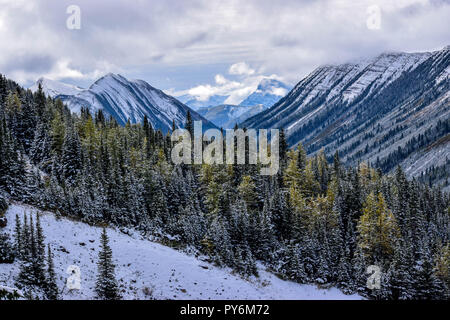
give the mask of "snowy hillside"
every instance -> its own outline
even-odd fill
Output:
[[[298,83],[290,93],[269,109],[249,119],[242,124],[247,127],[264,128],[285,128],[288,141],[291,146],[302,142],[310,153],[314,153],[323,148],[330,158],[337,149],[346,164],[353,165],[362,160],[367,160],[388,173],[400,163],[410,175],[418,177],[440,166],[445,166],[450,154],[449,136],[450,90],[449,68],[450,64],[450,51],[447,47],[439,51],[418,53],[384,53],[374,58],[335,66],[328,65],[320,67]],[[436,159],[429,162],[425,159]]]
[[[156,243],[143,239],[137,234],[126,235],[114,229],[107,229],[116,267],[116,274],[124,299],[174,299],[361,299],[356,295],[346,296],[337,289],[319,289],[311,285],[302,285],[282,280],[260,268],[260,277],[246,280],[230,273],[230,270],[217,268],[201,260]],[[52,213],[41,213],[41,222],[46,240],[53,249],[58,286],[64,299],[91,299],[94,295],[95,278],[97,271],[96,263],[98,255],[101,228],[90,226],[64,218],[56,219]],[[5,215],[9,222],[5,230],[12,234],[16,213],[22,220],[24,213],[36,213],[34,208],[17,204],[11,206]],[[17,264],[0,264],[0,285],[12,287],[19,268]],[[67,278],[66,270],[71,264],[81,268],[81,290],[69,290],[64,285]],[[153,292],[151,297],[147,292]]]
[[[76,89],[65,84],[45,79],[41,81],[46,92],[50,94],[52,97],[61,99],[69,108],[72,112],[79,113],[82,107],[88,107],[92,113],[102,109],[105,114],[113,116],[120,125],[125,125],[129,119],[132,123],[141,123],[146,115],[154,128],[160,129],[165,132],[172,128],[172,121],[175,121],[176,127],[182,127],[185,125],[187,112],[191,112],[193,120],[200,120],[204,122],[205,127],[209,128],[214,127],[211,123],[189,108],[176,99],[151,86],[146,82],[142,80],[129,80],[120,75],[109,73],[95,82],[87,89],[83,90],[78,88]],[[37,90],[37,84],[31,88]]]
[[[224,129],[230,129],[234,128],[235,124],[239,124],[244,121],[248,118],[266,109],[261,103],[260,105],[250,106],[225,105],[221,105],[199,109],[198,112],[200,114],[215,124],[215,125]]]
[[[256,90],[256,91],[251,94],[238,105],[243,106],[251,106],[262,105],[266,108],[270,107],[277,102],[288,93],[291,88],[285,84],[275,79],[266,78],[261,81]]]

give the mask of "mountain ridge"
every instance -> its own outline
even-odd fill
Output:
[[[120,125],[124,125],[129,121],[132,123],[141,123],[146,115],[153,128],[168,132],[172,127],[172,121],[175,122],[176,127],[184,127],[188,112],[190,112],[193,120],[198,120],[204,123],[205,128],[214,128],[215,126],[196,112],[173,97],[166,94],[161,90],[155,88],[143,80],[130,80],[118,74],[108,73],[98,79],[90,85],[88,89],[68,90],[71,86],[55,81],[43,83],[49,87],[44,87],[44,92],[48,92],[52,93],[54,98],[59,98],[67,105],[72,112],[79,113],[82,107],[87,107],[92,113],[102,109],[105,114],[114,117]],[[56,88],[51,87],[56,83],[61,84]],[[56,91],[62,87],[65,91],[61,92]],[[37,88],[36,84],[33,89]]]
[[[414,163],[407,162],[419,151],[419,145],[432,143],[449,133],[447,124],[450,111],[449,93],[450,83],[449,77],[450,51],[445,48],[439,51],[419,53],[384,53],[370,59],[365,59],[357,63],[348,63],[334,66],[330,65],[321,66],[313,71],[296,85],[290,93],[269,109],[246,120],[240,125],[255,128],[285,128],[289,145],[294,146],[300,143],[304,144],[308,152],[313,154],[323,148],[328,157],[338,150],[346,164],[353,165],[360,161],[367,161],[380,167],[385,171],[390,171],[398,164],[404,165],[407,172]],[[450,148],[446,142],[443,151],[443,159],[434,164],[437,166],[445,165],[445,158],[450,156]],[[417,177],[432,167],[430,163],[412,175]],[[414,161],[418,163],[425,160],[425,154]]]

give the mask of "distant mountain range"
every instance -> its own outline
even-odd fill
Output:
[[[188,94],[180,96],[176,98],[188,106],[192,109],[197,111],[203,108],[213,107],[219,105],[223,104],[227,100],[229,96],[217,95],[210,96],[207,100],[200,100],[193,96]]]
[[[266,109],[262,104],[258,105],[252,106],[228,105],[221,105],[203,108],[199,109],[198,113],[215,124],[217,126],[224,129],[232,129],[237,124],[239,124],[244,121],[248,118]]]
[[[254,128],[285,128],[289,144],[294,146],[302,142],[309,153],[314,153],[322,148],[329,157],[337,150],[346,164],[354,164],[364,159],[386,171],[391,171],[400,163],[411,176],[433,175],[438,180],[448,185],[448,172],[450,172],[450,66],[450,46],[438,51],[419,53],[385,53],[371,59],[334,66],[330,65],[319,67],[298,83],[290,93],[270,108],[244,121],[242,126]]]
[[[266,78],[261,81],[256,90],[256,91],[251,94],[244,100],[238,105],[243,106],[251,106],[262,105],[266,108],[270,107],[277,102],[288,93],[291,88],[287,85],[275,79]]]
[[[193,119],[203,121],[205,129],[216,127],[212,123],[176,99],[153,87],[143,80],[129,80],[120,75],[109,73],[96,81],[87,89],[81,88],[56,81],[42,78],[38,80],[36,84],[30,88],[35,91],[40,83],[46,94],[52,97],[61,99],[68,107],[73,112],[79,113],[82,107],[86,107],[93,113],[101,109],[107,115],[113,116],[120,125],[125,125],[128,120],[132,123],[141,123],[146,115],[154,128],[161,129],[164,133],[172,128],[172,120],[177,127],[185,127],[187,112],[190,111]]]
[[[213,95],[206,100],[202,101],[190,95],[183,95],[178,97],[178,99],[199,113],[219,127],[226,129],[231,128],[244,121],[248,118],[270,107],[288,93],[290,87],[280,81],[269,78],[264,78],[259,84],[255,91],[237,105],[229,104],[224,103],[230,96],[217,95]]]
[[[290,87],[282,82],[271,78],[264,78],[259,84],[255,91],[251,93],[251,94],[237,105],[242,106],[253,106],[262,105],[266,108],[271,106],[287,94],[290,89]],[[177,97],[180,101],[184,103],[194,110],[198,110],[202,108],[215,107],[221,105],[232,105],[225,102],[231,96],[227,95],[212,95],[206,100],[202,100],[190,94],[186,94]]]

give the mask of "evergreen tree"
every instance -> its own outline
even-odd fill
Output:
[[[36,222],[35,231],[32,230],[32,234],[35,235],[35,244],[31,244],[36,248],[32,250],[34,250],[33,265],[35,279],[37,284],[41,286],[45,284],[45,248],[43,231],[40,222],[40,217],[39,213],[36,213]]]
[[[279,152],[280,162],[282,166],[284,166],[286,162],[287,158],[288,146],[285,133],[284,128],[282,128],[280,129],[279,140]]]
[[[23,248],[22,229],[21,222],[19,217],[16,213],[15,220],[15,233],[14,235],[15,239],[14,243],[15,247],[15,251],[16,251],[18,256],[21,257],[21,255],[23,252]]]
[[[115,278],[115,266],[112,260],[112,251],[109,245],[109,239],[107,235],[106,229],[104,227],[101,237],[101,250],[99,254],[98,267],[98,273],[96,283],[96,288],[95,290],[99,299],[106,300],[116,300],[120,299],[120,295],[117,282]]]
[[[65,181],[70,182],[74,181],[77,175],[80,171],[82,166],[81,160],[81,149],[80,140],[76,131],[73,126],[69,126],[65,135],[63,144],[62,145],[62,150],[61,163],[62,175],[65,179]]]
[[[242,178],[242,181],[238,188],[238,191],[240,196],[245,202],[248,210],[252,211],[252,212],[257,210],[258,208],[257,199],[257,195],[255,189],[256,188],[254,183],[251,177],[247,175]]]
[[[0,231],[0,264],[3,263],[13,263],[15,259],[15,251],[13,245],[12,245],[10,240],[8,234],[4,233]]]
[[[393,254],[394,246],[400,235],[396,220],[392,213],[387,207],[382,194],[378,194],[377,198],[374,193],[370,193],[364,206],[363,213],[358,224],[358,232],[359,234],[358,245],[372,262],[377,263],[383,262]]]
[[[50,245],[48,245],[47,266],[47,271],[46,284],[45,288],[46,298],[49,300],[57,300],[58,298],[58,288],[56,282],[56,275],[54,270],[54,266],[52,253],[51,250]]]

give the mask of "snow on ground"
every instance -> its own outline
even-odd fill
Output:
[[[126,235],[109,227],[108,233],[116,267],[116,276],[123,291],[122,295],[124,299],[147,299],[151,298],[146,292],[152,292],[152,298],[159,299],[272,299],[284,299],[288,300],[303,299],[362,299],[357,295],[345,295],[336,288],[320,289],[313,285],[304,285],[282,280],[260,267],[260,277],[246,280],[232,274],[230,269],[219,268],[171,248],[141,238],[138,234]],[[93,299],[97,268],[96,264],[99,248],[99,240],[102,229],[65,218],[57,219],[52,213],[45,212],[41,214],[41,222],[44,232],[46,244],[50,243],[53,252],[58,285],[64,299]],[[23,205],[12,204],[6,214],[8,221],[6,231],[13,235],[16,214],[23,220],[24,213],[37,212],[35,208]],[[14,278],[18,273],[19,265],[15,264],[0,264],[0,285],[14,286]],[[65,271],[71,265],[77,265],[81,271],[81,290],[70,290],[64,285],[68,276]]]

